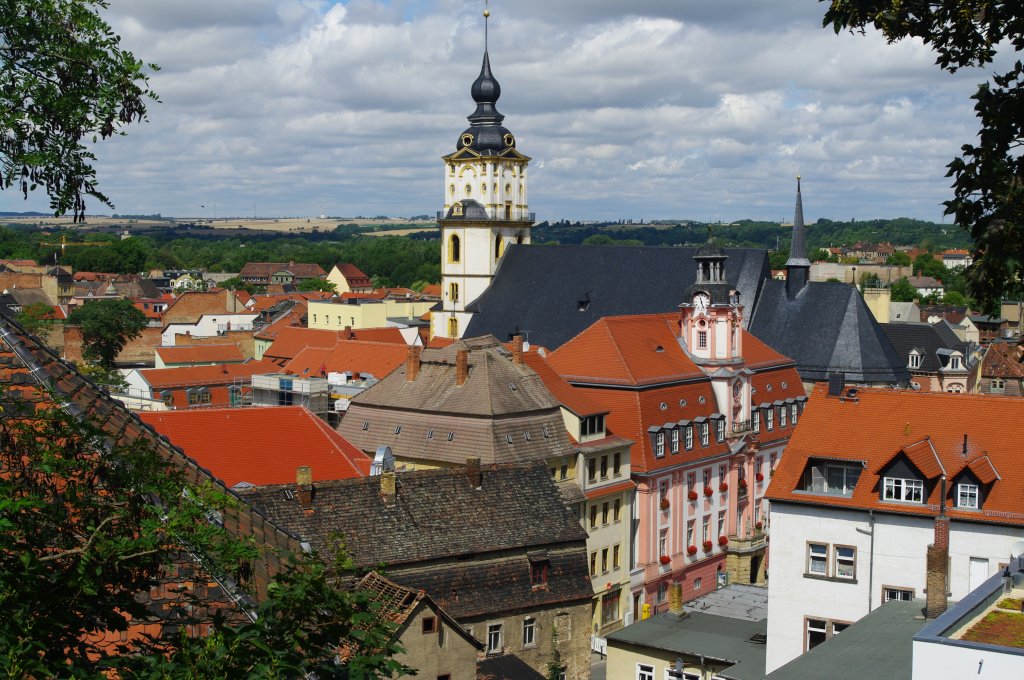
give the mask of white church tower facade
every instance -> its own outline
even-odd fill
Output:
[[[478,107],[468,118],[470,126],[459,135],[455,152],[444,157],[444,208],[438,214],[442,243],[441,261],[442,297],[440,308],[431,313],[431,335],[458,339],[464,333],[471,316],[465,307],[487,289],[508,244],[529,244],[534,215],[528,211],[527,168],[530,158],[517,151],[515,137],[502,123],[504,116],[498,112],[495,105],[500,95],[500,86],[491,72],[488,53],[485,49],[481,71],[470,92]]]

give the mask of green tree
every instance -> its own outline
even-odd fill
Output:
[[[942,298],[942,302],[943,304],[959,306],[969,306],[969,300],[962,294],[956,291],[946,291]]]
[[[127,124],[146,120],[147,99],[157,99],[148,87],[145,65],[120,47],[120,39],[99,14],[107,5],[106,0],[4,0],[0,17],[0,188],[17,187],[25,196],[42,186],[56,215],[72,212],[77,221],[84,217],[86,195],[110,206],[110,201],[97,187],[93,151],[85,144],[120,133]]]
[[[917,256],[912,263],[913,270],[916,275],[929,276],[943,281],[947,277],[948,271],[944,265],[932,255],[927,253],[924,253]]]
[[[909,254],[903,251],[896,251],[886,259],[886,264],[893,266],[908,266],[912,263]]]
[[[53,314],[54,310],[51,306],[41,302],[36,302],[25,307],[17,315],[15,320],[28,332],[38,336],[44,333],[54,322]]]
[[[953,198],[945,203],[946,214],[954,215],[957,224],[969,231],[974,241],[974,261],[966,273],[972,293],[987,311],[994,311],[1003,293],[1020,280],[1024,263],[1024,158],[1019,150],[1024,142],[1024,62],[1020,58],[1001,60],[1005,65],[979,86],[972,98],[979,125],[978,141],[961,146],[961,155],[950,162],[947,176],[953,177]],[[937,67],[951,73],[966,67],[988,67],[1002,51],[1004,57],[1024,50],[1024,3],[1001,0],[832,0],[823,21],[837,32],[847,29],[863,31],[868,25],[877,28],[891,43],[906,38],[920,39],[937,53]]]
[[[616,240],[606,234],[595,234],[584,238],[581,245],[616,245]]]
[[[788,259],[788,253],[781,251],[771,251],[769,254],[769,263],[771,269],[776,270],[785,269],[785,264]]]
[[[890,290],[892,302],[906,302],[913,301],[919,294],[916,288],[910,284],[905,276],[893,283]]]
[[[809,258],[812,262],[832,262],[837,259],[827,250],[821,248],[817,248],[810,251]]]
[[[138,337],[146,326],[146,316],[128,300],[100,300],[77,307],[69,316],[67,324],[80,326],[83,340],[82,354],[85,359],[95,362],[107,369],[113,368],[115,359],[128,342]]]
[[[325,279],[313,278],[311,279],[305,279],[296,284],[296,290],[305,292],[320,291],[333,293],[337,293],[337,285]]]

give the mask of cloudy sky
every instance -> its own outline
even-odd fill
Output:
[[[876,35],[838,35],[820,26],[825,5],[805,0],[491,0],[490,55],[503,94],[498,105],[523,152],[530,156],[530,206],[541,219],[673,218],[711,220],[792,218],[795,175],[803,175],[806,216],[839,219],[906,216],[942,221],[941,202],[951,195],[944,165],[977,133],[969,97],[985,74],[969,71],[952,76],[939,71],[929,50],[912,43],[888,45]],[[442,155],[451,152],[474,107],[468,89],[479,70],[484,38],[481,0],[112,0],[107,16],[128,50],[162,68],[150,81],[163,103],[152,106],[148,124],[129,126],[127,135],[97,145],[99,181],[120,212],[191,216],[414,215],[442,207]],[[46,210],[46,199],[0,191],[0,210]],[[110,212],[91,202],[90,212]]]

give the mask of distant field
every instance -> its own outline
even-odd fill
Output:
[[[35,224],[65,228],[70,227],[86,230],[103,227],[146,228],[172,225],[176,223],[190,223],[216,229],[231,230],[240,228],[275,232],[306,233],[317,231],[331,231],[340,224],[356,224],[360,226],[404,225],[404,221],[400,219],[331,219],[309,218],[236,218],[222,219],[188,218],[184,217],[164,220],[117,218],[99,216],[87,217],[85,221],[76,225],[67,217],[58,218],[33,216],[0,218],[0,222],[12,224]],[[404,235],[437,229],[435,222],[408,222],[408,228],[367,232],[366,235]]]
[[[367,232],[363,235],[370,236],[404,236],[416,233],[435,231],[439,228],[435,225],[434,226],[422,227],[397,230],[392,230],[369,232]]]

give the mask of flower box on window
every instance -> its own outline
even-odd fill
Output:
[[[763,473],[759,472],[758,471],[755,475],[755,477],[756,481],[760,483],[764,481],[764,477]]]
[[[727,536],[723,535],[722,535],[718,537],[718,542],[720,546],[724,546],[727,545],[729,540]]]
[[[703,547],[705,551],[705,552],[709,552],[713,549],[713,545],[712,541],[708,540],[703,542]]]
[[[719,487],[719,491],[723,493],[727,492],[728,490],[728,483],[724,481],[720,483]]]
[[[691,489],[688,494],[688,497],[691,502],[694,501],[698,500],[698,493],[694,490]]]
[[[758,520],[755,524],[755,528],[759,531],[763,530],[763,522]]]
[[[691,556],[695,555],[697,552],[697,547],[694,545],[689,545],[687,549],[687,554]]]
[[[661,510],[667,510],[670,508],[670,504],[668,499],[669,498],[666,497],[662,498],[660,502],[660,506]]]
[[[667,565],[669,564],[671,560],[670,556],[666,555],[661,555],[659,559],[660,559],[660,563],[663,565]]]
[[[707,485],[704,489],[704,496],[709,497],[713,495],[713,491],[712,487],[708,486]]]

